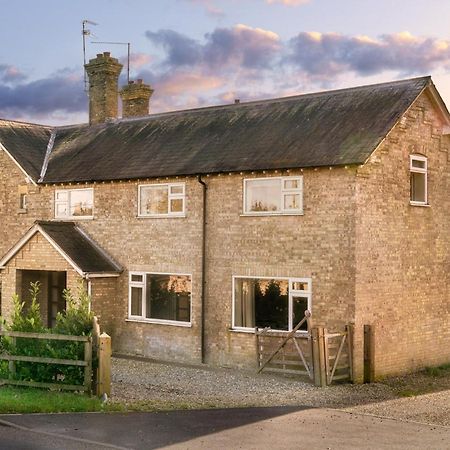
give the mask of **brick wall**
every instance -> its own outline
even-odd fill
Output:
[[[363,359],[362,349],[364,324],[374,325],[376,330],[375,369],[377,377],[450,361],[450,299],[449,295],[450,273],[450,229],[449,225],[450,199],[450,176],[449,137],[441,136],[442,126],[427,95],[423,94],[364,166],[358,169],[356,237],[356,325],[355,372],[361,380]],[[428,171],[429,207],[410,206],[409,155],[414,153],[425,154],[428,159]]]

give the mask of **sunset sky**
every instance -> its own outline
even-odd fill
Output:
[[[83,88],[82,19],[88,19],[99,24],[87,26],[95,34],[87,39],[87,59],[107,50],[124,63],[127,45],[96,44],[92,41],[131,42],[131,78],[142,78],[156,90],[151,101],[151,112],[229,103],[238,97],[242,101],[283,96],[381,82],[430,74],[444,99],[450,107],[450,0],[135,0],[28,0],[0,0],[2,14],[0,62],[0,118],[4,118],[50,124],[87,122],[87,98]],[[125,67],[120,84],[125,82]]]

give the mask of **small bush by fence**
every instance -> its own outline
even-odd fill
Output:
[[[30,291],[31,297],[31,304],[26,311],[18,296],[14,296],[14,311],[9,325],[3,331],[0,323],[0,383],[16,385],[53,388],[91,392],[93,380],[96,384],[98,363],[97,350],[106,338],[101,339],[98,324],[89,307],[90,299],[81,285],[76,299],[68,289],[64,293],[66,304],[66,310],[57,316],[56,326],[52,329],[47,329],[42,324],[38,300],[39,288],[39,283],[32,283]],[[105,392],[109,393],[109,387],[103,386],[101,393]]]
[[[37,333],[6,331],[0,331],[0,338],[2,342],[2,351],[0,355],[0,382],[7,384],[38,387],[49,387],[70,390],[91,391],[92,370],[92,338],[88,336],[77,336],[43,333]]]

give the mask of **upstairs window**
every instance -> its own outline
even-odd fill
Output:
[[[427,199],[427,159],[425,156],[417,155],[410,155],[410,203],[413,205],[426,205],[428,200]]]
[[[179,216],[184,216],[185,212],[185,183],[172,183],[168,184],[139,185],[139,196],[138,215],[141,217]]]
[[[93,188],[89,188],[85,189],[77,189],[55,190],[55,218],[68,219],[91,218],[93,217]]]
[[[274,330],[291,331],[303,319],[306,310],[311,311],[311,298],[312,294],[310,278],[278,278],[234,277],[233,282],[234,287],[233,304],[233,328],[242,331],[253,331],[255,327],[262,328],[268,327]],[[300,331],[308,331],[306,322],[300,327]]]
[[[244,214],[259,215],[286,214],[303,214],[303,178],[301,177],[288,177],[266,178],[244,179]]]

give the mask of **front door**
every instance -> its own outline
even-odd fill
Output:
[[[57,313],[65,310],[66,306],[65,300],[63,296],[63,292],[66,288],[66,272],[56,272],[52,271],[48,273],[48,326],[52,328],[55,326],[56,322]]]

